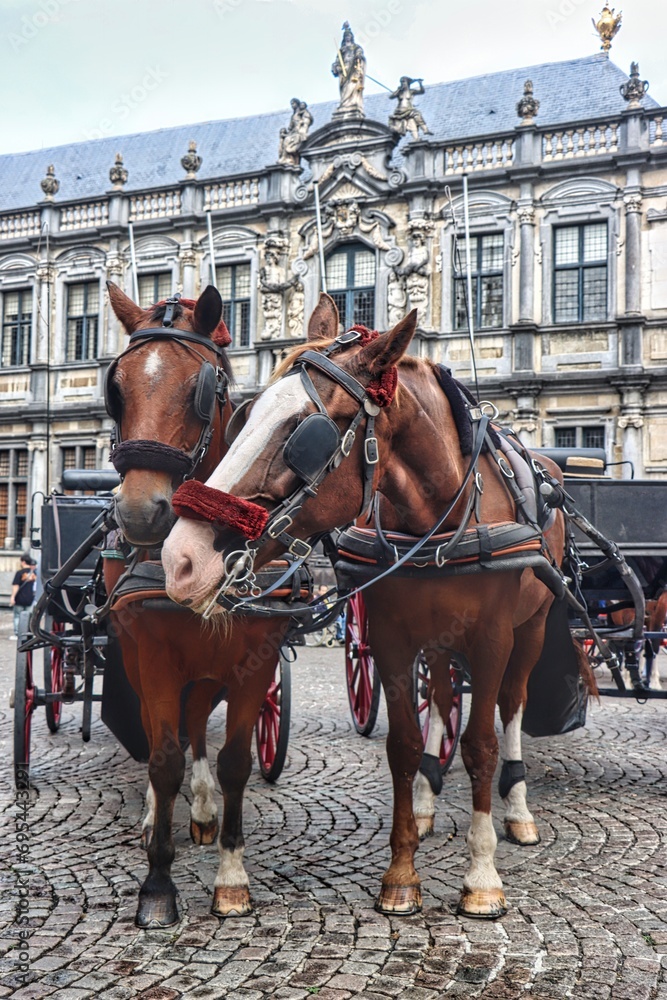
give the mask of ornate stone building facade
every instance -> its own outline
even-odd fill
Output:
[[[383,330],[415,306],[420,317],[414,352],[450,366],[464,381],[472,377],[464,287],[462,176],[467,173],[470,192],[472,303],[480,392],[534,445],[572,444],[604,447],[610,461],[632,461],[637,476],[664,477],[667,472],[667,143],[663,132],[664,110],[648,96],[635,64],[629,78],[605,54],[431,86],[405,76],[391,95],[363,96],[366,59],[348,27],[338,59],[340,102],[310,107],[295,97],[289,111],[0,157],[0,308],[2,316],[0,387],[0,542],[7,570],[27,540],[32,493],[56,487],[66,466],[106,465],[110,425],[102,401],[105,370],[124,340],[107,302],[104,282],[111,278],[133,294],[129,225],[133,229],[140,301],[146,306],[176,289],[192,298],[215,276],[234,343],[230,352],[240,394],[251,394],[266,381],[277,358],[304,336],[304,324],[318,297],[323,275],[347,325],[358,321]],[[322,207],[322,247],[315,220],[315,185]]]

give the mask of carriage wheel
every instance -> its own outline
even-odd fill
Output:
[[[361,594],[356,594],[347,602],[345,632],[345,655],[348,698],[355,728],[360,735],[370,736],[376,723],[379,705],[381,685],[379,676],[373,659],[368,640],[368,621],[366,607]]]
[[[63,648],[55,644],[43,650],[44,683],[46,695],[62,693],[64,681],[63,668]],[[45,707],[47,726],[52,733],[56,733],[60,726],[62,711],[62,700],[49,702],[47,699]],[[52,621],[46,625],[47,629],[55,633],[61,633],[65,631],[65,626],[63,622]]]
[[[35,705],[37,692],[33,683],[32,662],[32,651],[22,652],[17,652],[13,698],[14,716],[14,765],[15,785],[19,790],[29,787],[30,747],[30,739],[32,715]],[[19,634],[19,643],[25,635],[28,625],[29,615],[21,615]]]
[[[286,658],[281,654],[277,664],[273,678],[260,712],[256,726],[256,744],[260,770],[264,778],[271,783],[275,782],[282,772],[286,757],[289,735],[291,708],[291,668]]]
[[[450,678],[453,689],[453,700],[449,716],[446,721],[439,755],[441,772],[444,777],[453,762],[459,740],[462,721],[462,682],[460,670],[453,661],[450,665]],[[428,735],[430,712],[428,697],[430,671],[422,652],[415,659],[413,671],[414,683],[414,704],[424,743],[425,746]]]

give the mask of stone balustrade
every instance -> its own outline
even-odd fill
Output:
[[[10,240],[39,235],[41,224],[41,216],[39,210],[30,211],[0,215],[0,240]]]
[[[254,205],[259,202],[259,182],[257,178],[244,178],[244,179],[225,181],[204,185],[204,209],[215,211],[230,208]]]
[[[618,121],[609,123],[591,124],[579,127],[544,132],[542,138],[542,154],[544,162],[560,161],[593,156],[612,154],[618,152],[620,124]]]
[[[476,142],[463,143],[445,147],[443,151],[443,161],[442,168],[445,175],[457,174],[498,169],[507,169],[512,165],[514,158],[514,137],[501,137],[496,139]]]
[[[96,201],[66,206],[61,209],[60,216],[60,231],[68,231],[101,227],[107,225],[109,221],[109,206],[107,200]]]
[[[181,193],[179,189],[162,191],[154,191],[130,196],[130,211],[129,222],[136,222],[174,217],[181,214]]]

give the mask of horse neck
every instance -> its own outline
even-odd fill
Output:
[[[390,409],[389,416],[392,433],[390,457],[384,469],[379,486],[380,493],[391,503],[392,510],[383,505],[383,524],[388,528],[418,535],[427,531],[455,497],[462,484],[466,463],[460,447],[459,436],[449,403],[437,383],[431,369],[423,363],[413,362],[408,369],[399,368],[399,389],[397,400]],[[451,523],[456,524],[459,504]]]

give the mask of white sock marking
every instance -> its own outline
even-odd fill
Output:
[[[505,807],[505,813],[504,818],[505,822],[521,822],[534,823],[534,819],[527,807],[526,801],[527,793],[527,786],[525,781],[520,781],[511,788],[509,793],[503,800]],[[524,709],[520,706],[515,715],[507,725],[504,735],[504,760],[522,760],[521,735],[521,723]]]
[[[155,816],[155,794],[151,783],[149,782],[146,793],[146,814],[142,823],[142,831],[154,826]]]
[[[215,888],[222,887],[234,887],[249,886],[249,881],[248,876],[244,868],[243,863],[244,848],[241,847],[234,850],[230,850],[225,848],[220,848],[220,865],[214,882]]]
[[[413,789],[413,811],[416,816],[433,816],[435,812],[435,798],[429,782],[425,776],[418,772],[415,778]],[[433,698],[431,696],[429,726],[425,749],[426,753],[439,757],[444,728],[444,723]]]
[[[464,888],[469,891],[481,890],[502,889],[502,883],[494,864],[494,858],[497,841],[491,814],[473,810],[472,822],[467,835],[467,842],[471,858],[471,866],[463,881]]]
[[[206,758],[202,758],[193,762],[190,786],[193,797],[191,808],[191,819],[199,824],[209,824],[217,818],[217,806],[214,798],[215,784]]]

